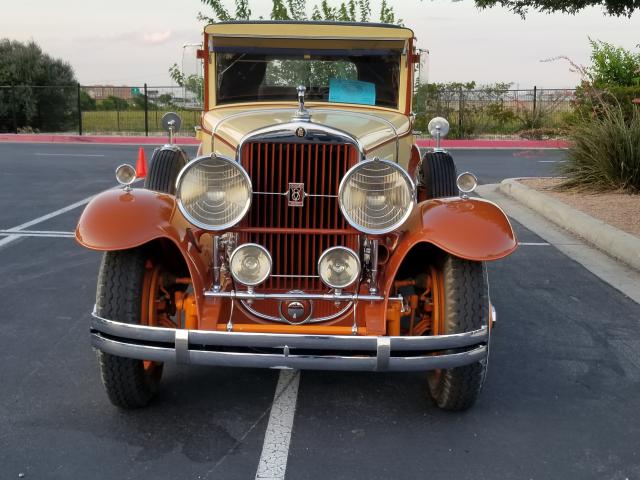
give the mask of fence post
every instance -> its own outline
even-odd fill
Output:
[[[462,140],[464,138],[463,121],[463,90],[461,86],[459,89],[459,104],[458,125],[459,135]]]
[[[78,122],[78,133],[81,137],[83,134],[82,116],[81,103],[81,87],[80,83],[77,83],[77,100]]]
[[[145,82],[144,87],[144,116],[145,132],[145,136],[148,136],[149,132],[148,127],[148,92],[147,85]]]
[[[536,108],[537,100],[537,86],[534,86],[533,93],[533,105],[532,120],[532,124],[531,128],[534,129],[535,127]]]
[[[16,86],[12,85],[11,91],[12,97],[11,106],[13,121],[13,129],[15,134],[19,133],[18,132],[18,129],[16,113]]]

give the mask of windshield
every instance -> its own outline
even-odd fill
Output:
[[[389,50],[382,50],[365,54],[355,54],[348,52],[329,54],[325,52],[311,53],[294,52],[280,53],[217,52],[216,58],[217,76],[217,104],[258,101],[295,101],[297,97],[296,86],[303,85],[307,87],[306,100],[383,106],[397,108],[398,104],[400,53]]]

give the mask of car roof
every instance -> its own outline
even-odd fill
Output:
[[[244,37],[284,38],[291,37],[316,39],[327,38],[397,40],[414,38],[413,30],[402,26],[380,23],[322,21],[266,20],[243,20],[241,21],[227,21],[210,24],[205,27],[205,33],[215,36]]]

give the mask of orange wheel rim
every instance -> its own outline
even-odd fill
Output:
[[[444,334],[444,322],[445,318],[444,309],[444,279],[442,271],[433,266],[430,269],[431,278],[432,298],[433,305],[432,316],[432,336]],[[432,371],[432,381],[438,384],[442,373],[442,369],[437,369]]]
[[[432,316],[432,335],[441,335],[444,331],[444,288],[442,272],[436,268],[432,266],[430,271],[431,277],[432,301],[433,305]]]
[[[140,325],[149,326],[158,326],[156,300],[159,289],[159,280],[161,272],[159,265],[153,265],[149,259],[145,265],[145,271],[142,288],[141,308]],[[159,364],[156,362],[148,360],[143,360],[143,367],[145,371],[150,371],[156,368]]]

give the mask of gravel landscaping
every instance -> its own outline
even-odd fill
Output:
[[[522,184],[548,195],[566,204],[632,235],[640,237],[640,195],[632,195],[620,192],[590,193],[575,190],[559,191],[555,189],[563,179],[555,178],[528,178],[519,180]]]

